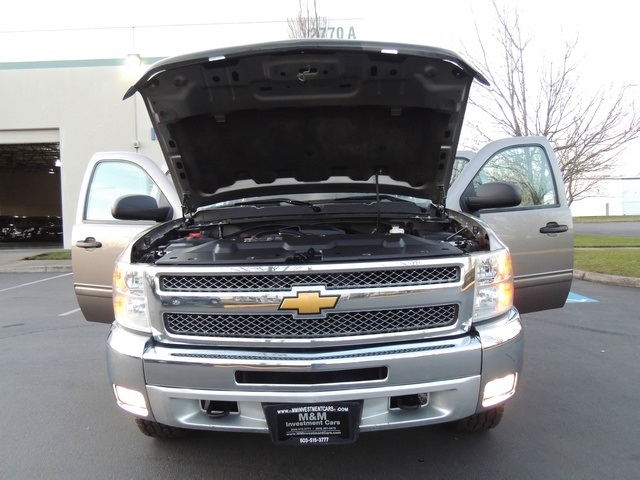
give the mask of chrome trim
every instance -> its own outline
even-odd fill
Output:
[[[249,350],[236,350],[205,348],[189,348],[156,344],[145,351],[143,359],[146,384],[170,387],[221,390],[232,392],[242,397],[243,392],[258,390],[263,393],[272,392],[316,392],[354,388],[367,388],[385,385],[398,386],[481,374],[481,345],[476,336],[465,335],[457,338],[413,343],[405,345],[389,345],[351,349],[336,349],[328,353],[276,352],[256,352]],[[275,381],[269,384],[255,385],[238,384],[235,375],[236,371],[251,372],[283,372],[304,374],[312,372],[331,372],[372,368],[387,367],[389,376],[383,380],[366,380],[329,384],[282,384]]]
[[[355,400],[364,400],[360,431],[400,428],[454,421],[482,410],[480,394],[487,381],[510,372],[520,372],[522,365],[522,332],[504,343],[492,344],[489,338],[510,338],[511,324],[521,324],[516,309],[478,328],[478,333],[458,337],[405,344],[336,349],[322,352],[303,351],[277,352],[202,347],[198,348],[159,344],[147,337],[114,325],[109,340],[107,352],[109,377],[112,383],[143,391],[150,411],[149,418],[170,425],[196,429],[268,432],[262,409],[262,402],[287,403],[310,403]],[[300,372],[331,371],[377,367],[388,367],[387,379],[316,385],[274,385],[238,384],[235,379],[236,370]],[[415,410],[405,411],[390,408],[390,397],[429,392],[429,404]],[[238,403],[238,412],[222,418],[209,417],[201,408],[200,400],[227,401]],[[499,331],[506,326],[507,332],[503,335]]]
[[[297,287],[302,288],[314,285],[323,285],[327,291],[342,289],[384,288],[389,285],[399,286],[434,285],[460,282],[460,268],[456,265],[438,265],[429,267],[421,267],[347,271],[334,270],[330,271],[282,272],[264,275],[228,273],[222,274],[204,274],[193,272],[186,274],[162,273],[159,278],[159,289],[163,292],[177,294],[190,292],[199,293],[230,291],[242,292],[289,291]]]
[[[415,346],[411,345],[407,346],[402,345],[390,350],[377,349],[364,353],[360,350],[352,351],[347,351],[313,354],[296,353],[288,354],[276,352],[272,354],[268,354],[264,352],[253,352],[249,351],[237,353],[227,353],[223,352],[213,353],[192,353],[188,352],[172,353],[170,357],[174,360],[178,358],[193,359],[202,359],[224,361],[257,361],[261,362],[272,361],[308,361],[312,359],[316,361],[341,360],[348,359],[361,359],[364,357],[373,357],[389,355],[418,354],[456,347],[453,343],[441,343],[436,345],[421,345]]]
[[[145,351],[143,360],[149,406],[154,418],[161,423],[189,428],[240,431],[266,431],[261,405],[265,403],[308,403],[364,400],[361,430],[397,428],[456,420],[475,413],[480,390],[482,347],[477,337],[468,335],[446,340],[342,350],[317,354],[306,352],[297,353],[241,351],[205,348],[198,349],[155,345]],[[239,384],[236,380],[235,371],[260,372],[337,372],[343,370],[375,368],[387,367],[387,377],[383,379],[342,382],[329,384]],[[405,412],[390,408],[390,397],[429,392],[429,404],[415,411]],[[237,402],[239,412],[219,419],[208,417],[200,405],[201,400]]]
[[[524,348],[524,332],[519,312],[514,308],[507,314],[496,320],[476,327],[483,350],[481,391],[483,392],[486,384],[490,381],[512,373],[521,374],[523,366]],[[479,397],[477,411],[488,410],[482,404],[482,395]]]
[[[473,255],[451,259],[431,259],[358,263],[298,265],[184,267],[164,266],[151,266],[145,271],[148,305],[154,338],[162,343],[230,346],[241,347],[275,348],[282,347],[300,348],[374,344],[388,342],[412,341],[440,336],[457,335],[468,332],[471,324],[474,291],[472,287],[474,280]],[[167,274],[206,275],[219,274],[267,275],[288,272],[361,272],[365,270],[380,271],[394,269],[429,268],[453,266],[460,269],[460,280],[452,283],[370,288],[330,289],[330,294],[341,297],[336,306],[315,317],[311,315],[297,315],[302,322],[309,318],[320,318],[330,312],[363,312],[453,304],[458,305],[458,320],[449,326],[388,333],[377,333],[354,336],[346,336],[311,338],[238,338],[171,334],[166,330],[163,319],[164,312],[212,315],[234,315],[257,314],[272,315],[291,314],[278,310],[283,300],[300,291],[311,291],[328,292],[323,285],[309,285],[284,291],[250,292],[186,292],[174,293],[162,291],[159,284],[160,276]]]
[[[276,264],[272,265],[212,266],[195,265],[191,267],[174,266],[148,267],[155,270],[154,274],[160,274],[160,272],[168,272],[175,274],[253,274],[299,273],[316,272],[355,271],[368,270],[404,269],[424,267],[457,266],[464,271],[469,267],[469,257],[457,256],[453,258],[416,259],[395,261],[333,263],[309,264]]]
[[[314,315],[301,316],[287,312],[278,315],[249,313],[240,315],[219,313],[209,314],[182,312],[164,312],[163,317],[166,330],[172,335],[185,337],[192,336],[263,339],[288,339],[305,340],[346,336],[354,337],[378,334],[385,335],[395,333],[421,330],[425,331],[453,326],[458,321],[458,304],[453,304],[422,307],[345,312],[330,312],[324,316]]]
[[[502,316],[497,320],[476,325],[475,327],[480,336],[483,348],[488,349],[496,347],[508,342],[522,335],[523,329],[519,314],[515,308],[512,308],[506,316]]]

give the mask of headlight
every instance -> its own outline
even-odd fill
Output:
[[[475,258],[475,296],[473,320],[478,321],[486,320],[506,312],[510,310],[513,304],[513,277],[511,259],[508,250],[504,249],[490,254],[480,255]]]
[[[115,317],[116,321],[122,326],[146,333],[150,333],[151,331],[147,313],[147,306],[146,297],[144,293],[144,283],[143,268],[134,265],[118,262],[116,265],[113,278],[113,301]]]

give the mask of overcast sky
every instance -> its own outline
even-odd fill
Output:
[[[122,58],[129,53],[137,53],[144,57],[161,57],[194,51],[262,41],[286,39],[288,34],[286,19],[297,15],[298,0],[205,0],[110,0],[102,3],[85,0],[16,0],[4,3],[0,23],[0,62],[19,62],[105,58]],[[579,37],[577,53],[586,87],[640,83],[640,66],[636,56],[638,20],[628,1],[614,0],[596,3],[571,0],[511,0],[508,5],[517,5],[521,12],[522,28],[533,37],[542,58],[562,49],[565,41]],[[317,0],[320,14],[331,18],[333,27],[341,27],[345,38],[351,31],[359,39],[406,42],[438,46],[458,51],[467,45],[471,51],[475,41],[475,23],[484,37],[494,33],[492,0],[454,0],[440,1],[394,0],[390,2],[353,0]]]
[[[60,59],[121,54],[135,47],[142,55],[166,55],[221,46],[287,38],[286,18],[296,16],[299,0],[238,0],[234,1],[198,0],[111,0],[104,2],[81,0],[16,0],[4,5],[0,17],[0,61],[26,61],[42,59]],[[358,38],[428,44],[459,50],[461,41],[472,41],[475,20],[486,35],[491,33],[492,0],[458,0],[438,1],[394,0],[390,2],[353,0],[318,0],[320,14],[334,19],[335,26],[354,27]],[[629,50],[637,44],[637,19],[626,0],[609,0],[605,3],[578,3],[573,0],[522,0],[508,3],[519,6],[525,28],[540,41],[552,46],[580,35],[580,49],[590,62],[597,60],[622,62],[617,69],[594,71],[597,75],[629,78],[629,70],[638,73],[636,65],[628,65]],[[171,30],[150,27],[165,25],[195,25],[209,27]],[[11,33],[35,30],[46,31],[41,34]]]

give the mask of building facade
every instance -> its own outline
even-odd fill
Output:
[[[164,162],[158,142],[154,139],[145,107],[137,96],[123,101],[123,95],[136,78],[127,71],[125,59],[107,60],[103,59],[51,62],[0,63],[0,103],[2,110],[0,117],[0,145],[16,145],[59,144],[59,158],[50,160],[51,164],[35,170],[26,159],[26,154],[4,159],[0,166],[0,215],[62,215],[65,247],[69,249],[72,228],[76,213],[79,191],[87,162],[94,152],[108,150],[136,151],[146,155],[161,164]],[[59,189],[51,183],[58,182]]]
[[[600,183],[588,197],[574,202],[571,206],[573,216],[621,216],[640,215],[640,177],[628,177],[626,178],[608,178],[601,181]]]

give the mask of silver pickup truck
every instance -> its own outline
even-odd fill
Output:
[[[487,83],[481,74],[453,52],[429,47],[349,41],[300,40],[223,49],[170,58],[154,65],[125,95],[141,94],[163,151],[169,176],[148,158],[129,152],[97,153],[90,161],[83,185],[73,233],[73,270],[77,299],[88,321],[113,323],[107,347],[108,372],[118,406],[133,415],[143,434],[167,439],[191,429],[269,433],[274,442],[308,445],[353,442],[360,432],[446,423],[465,430],[485,430],[499,424],[506,402],[515,393],[522,369],[523,329],[519,313],[563,307],[571,285],[573,262],[573,227],[559,168],[552,148],[544,138],[513,138],[492,143],[474,154],[456,151],[472,81]]]

